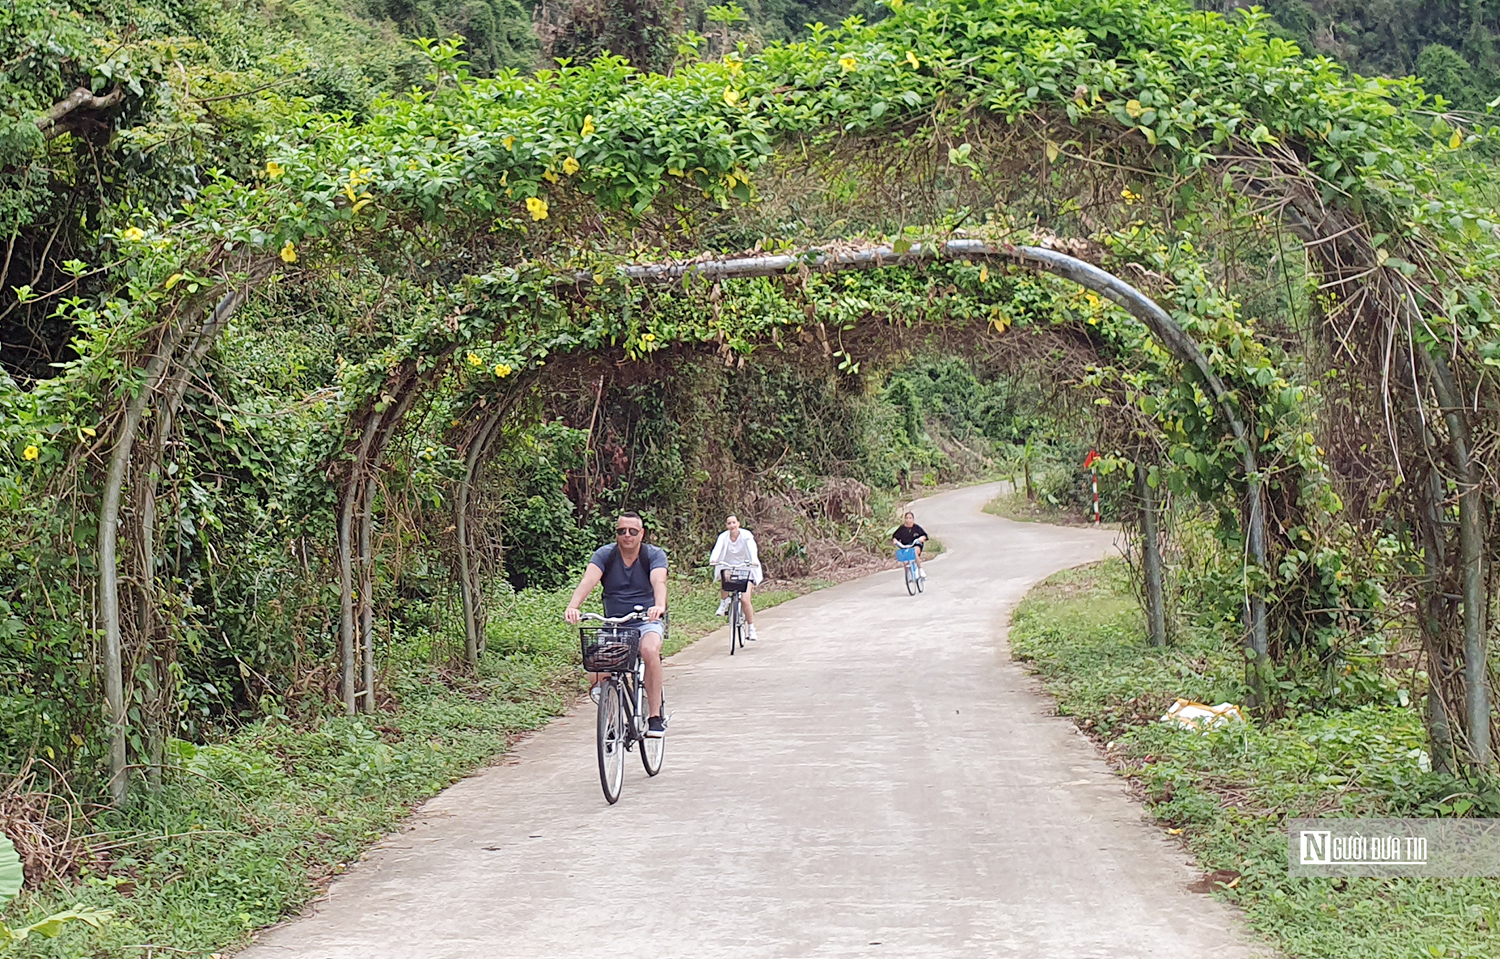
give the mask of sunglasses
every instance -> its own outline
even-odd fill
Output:
[[[638,536],[642,534],[643,530],[631,528],[617,528],[615,531],[617,535],[628,536]]]

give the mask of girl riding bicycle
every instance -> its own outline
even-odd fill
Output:
[[[716,615],[727,615],[731,598],[729,591],[722,589],[725,573],[737,569],[748,570],[750,574],[750,584],[758,584],[763,580],[763,574],[758,555],[758,546],[752,533],[742,528],[736,516],[731,515],[726,518],[726,529],[719,536],[711,553],[710,562],[714,567],[714,579],[721,584],[721,600]],[[754,621],[751,585],[747,585],[739,597],[747,629],[745,639],[754,641],[758,638]]]

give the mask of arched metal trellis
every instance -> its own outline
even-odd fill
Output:
[[[620,266],[610,282],[662,285],[698,278],[712,280],[781,275],[802,270],[822,272],[916,265],[939,258],[985,259],[1063,277],[1116,303],[1139,320],[1172,355],[1197,374],[1238,447],[1247,484],[1243,507],[1248,563],[1263,569],[1266,557],[1264,505],[1253,440],[1231,392],[1213,370],[1201,348],[1159,304],[1127,282],[1079,258],[1042,247],[995,245],[980,240],[960,239],[937,244],[916,244],[899,252],[891,246],[844,250],[811,249],[801,253]],[[120,613],[120,579],[117,567],[120,503],[141,423],[158,411],[174,411],[189,380],[232,315],[279,264],[264,258],[246,264],[216,292],[218,303],[195,321],[185,315],[163,331],[146,372],[146,387],[132,399],[114,445],[104,491],[99,531],[98,610],[104,642],[104,681],[110,736],[111,794],[118,803],[126,794],[126,720]],[[401,397],[391,408],[374,408],[355,425],[354,460],[339,482],[339,553],[341,685],[346,710],[373,709],[375,700],[372,622],[371,534],[374,482],[388,440],[396,433],[422,384],[436,383],[445,358],[430,357],[420,370],[410,362],[393,371],[393,395]],[[483,613],[480,587],[466,515],[472,481],[498,434],[508,401],[488,410],[470,439],[456,499],[460,575],[468,658],[474,660],[483,649]],[[1253,585],[1247,592],[1244,615],[1249,647],[1258,666],[1269,654],[1265,598]],[[599,282],[593,274],[580,273],[566,284],[582,287]],[[152,453],[147,462],[159,462],[159,453]]]
[[[915,244],[901,251],[890,245],[854,250],[809,250],[802,253],[621,266],[617,274],[627,282],[651,284],[677,283],[693,277],[711,280],[781,275],[803,269],[824,272],[910,265],[941,258],[983,259],[1003,262],[1019,268],[1061,276],[1112,301],[1138,319],[1175,358],[1198,375],[1239,449],[1246,480],[1243,514],[1248,562],[1258,569],[1265,568],[1267,547],[1263,491],[1253,437],[1242,417],[1235,398],[1214,370],[1197,342],[1153,299],[1118,277],[1077,257],[1038,246],[995,245],[979,239],[959,239],[933,244]],[[1245,596],[1244,618],[1249,648],[1258,667],[1270,653],[1265,598],[1253,585]],[[593,275],[579,273],[576,283],[594,283]]]

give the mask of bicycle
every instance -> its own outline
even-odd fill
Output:
[[[583,668],[589,672],[608,674],[608,678],[597,685],[599,691],[596,738],[601,786],[608,804],[617,802],[622,791],[626,754],[639,744],[642,763],[648,776],[653,777],[660,772],[664,758],[665,738],[647,736],[647,723],[650,713],[644,681],[645,665],[639,654],[640,629],[631,625],[647,621],[644,614],[638,607],[635,612],[611,619],[594,613],[582,613],[582,619],[597,621],[599,626],[580,626]],[[665,699],[663,695],[661,713],[665,716]]]
[[[721,588],[730,594],[730,656],[734,655],[736,648],[744,648],[744,614],[742,604],[742,597],[753,581],[752,568],[748,562],[725,568],[721,573]]]
[[[924,590],[925,582],[917,562],[917,550],[915,546],[896,548],[896,559],[903,564],[905,575],[905,582],[909,595],[913,595]]]

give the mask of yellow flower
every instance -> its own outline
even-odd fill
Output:
[[[1125,200],[1127,204],[1132,204],[1142,198],[1127,187],[1121,191],[1121,197]]]
[[[526,199],[526,206],[533,220],[538,221],[546,219],[549,215],[547,202],[539,198],[534,197]]]
[[[593,115],[586,116],[580,133],[581,137],[587,137],[596,131]]]
[[[512,151],[516,137],[507,134],[502,140],[502,144],[507,151]]]
[[[920,61],[913,51],[908,51],[906,57],[906,62],[910,63],[913,69],[918,69],[920,66]]]
[[[269,178],[274,179],[278,178],[285,173],[285,167],[273,160],[266,162],[265,172]]]
[[[513,372],[512,368],[507,364],[502,363],[495,366],[494,373],[499,378],[503,378],[509,375]]]
[[[570,176],[578,172],[581,166],[576,158],[569,156],[564,159],[562,165],[564,173]]]
[[[279,252],[280,257],[283,262],[289,264],[296,262],[298,255],[292,240],[287,240]]]
[[[733,106],[739,101],[741,94],[736,90],[731,87],[726,87],[723,96],[724,102],[728,105]]]
[[[641,339],[645,342],[649,343],[653,342],[657,339],[654,334],[648,332],[642,335]]]
[[[554,183],[559,182],[559,178],[555,172],[549,169],[543,172],[543,178],[549,182]]]
[[[139,242],[144,239],[145,234],[140,228],[132,226],[121,233],[123,238],[131,242]]]
[[[30,461],[34,461],[38,459],[40,451],[38,447],[34,445],[28,445],[23,452],[24,459]]]
[[[472,352],[467,353],[467,362],[473,366],[479,366],[482,362],[479,356]]]
[[[853,70],[857,67],[858,63],[855,57],[848,55],[839,58],[838,62],[845,73]]]
[[[982,266],[979,276],[979,279],[982,284],[987,283],[989,276],[987,264]]]

